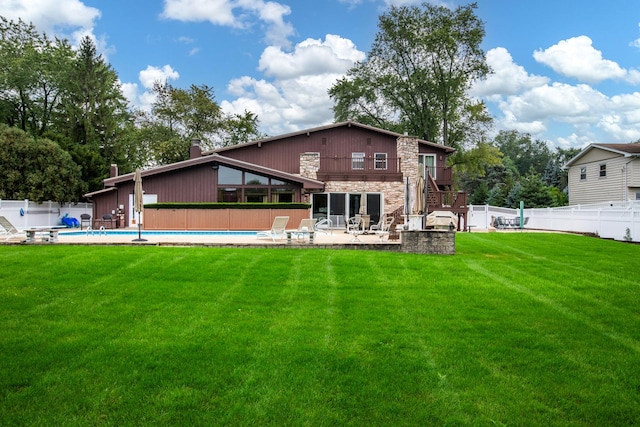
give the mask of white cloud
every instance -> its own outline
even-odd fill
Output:
[[[121,85],[124,97],[129,101],[131,106],[144,111],[150,111],[152,105],[156,97],[152,90],[155,82],[165,83],[179,78],[179,73],[169,65],[165,65],[162,67],[147,66],[145,70],[140,71],[139,76],[139,81],[144,89],[141,93],[137,83],[122,83]]]
[[[290,46],[288,39],[294,32],[293,26],[284,18],[291,13],[290,6],[272,1],[254,0],[165,0],[165,6],[161,16],[167,19],[173,19],[186,22],[203,22],[207,21],[213,24],[241,29],[249,29],[257,19],[265,28],[265,40],[269,43],[284,46]]]
[[[590,83],[597,83],[604,80],[611,79],[624,79],[627,75],[627,71],[622,68],[616,63],[609,60],[603,59],[601,52],[593,47],[591,38],[585,36],[580,36],[561,41],[555,45],[543,50],[535,51],[533,56],[535,60],[550,67],[555,71],[565,76],[576,78],[582,81]]]
[[[20,18],[27,23],[32,22],[40,32],[45,32],[49,35],[58,34],[72,28],[93,29],[95,19],[100,18],[101,14],[99,10],[95,8],[87,6],[80,0],[15,0],[0,2],[0,15],[8,19],[16,21]]]
[[[309,74],[343,73],[348,69],[353,66],[354,62],[363,60],[365,56],[363,52],[358,51],[352,41],[335,35],[327,34],[324,41],[315,39],[307,39],[295,46],[294,52],[284,52],[280,47],[270,46],[265,49],[259,61],[259,70],[264,72],[268,76],[278,79],[286,79]]]
[[[259,62],[259,70],[263,72],[265,78],[261,79],[246,76],[232,80],[226,89],[237,99],[221,102],[222,109],[229,113],[241,113],[247,110],[258,115],[261,126],[265,132],[274,135],[331,122],[333,118],[332,108],[333,104],[326,91],[358,60],[363,60],[365,56],[350,40],[334,35],[327,35],[324,40],[308,39],[296,45],[292,52],[286,52],[277,47],[271,46],[264,50]]]
[[[15,22],[19,19],[27,23],[32,23],[38,32],[45,33],[51,38],[55,36],[68,40],[73,47],[78,47],[85,36],[90,38],[94,43],[98,53],[102,55],[105,61],[109,61],[109,55],[115,52],[115,48],[108,45],[105,36],[95,36],[94,31],[95,21],[102,17],[99,9],[87,6],[81,0],[14,0],[12,1],[0,1],[0,15]]]
[[[579,85],[575,86],[559,83],[536,87],[518,96],[510,97],[503,104],[503,109],[510,111],[517,117],[524,121],[540,120],[551,117],[555,119],[573,123],[581,121],[587,122],[595,120],[598,112],[608,103],[606,96],[587,85]]]
[[[488,51],[486,55],[486,60],[493,72],[486,79],[477,81],[473,86],[472,95],[477,96],[485,96],[489,97],[493,95],[514,95],[523,91],[529,89],[543,85],[549,82],[549,77],[531,75],[521,66],[513,62],[511,54],[504,48],[498,47]]]
[[[139,73],[139,78],[144,88],[149,89],[153,88],[154,82],[159,82],[164,83],[170,80],[175,80],[179,78],[179,73],[167,64],[160,68],[152,66],[147,66],[147,68]]]

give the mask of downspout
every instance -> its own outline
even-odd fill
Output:
[[[636,155],[632,155],[630,160],[626,163],[624,164],[623,169],[624,176],[623,185],[623,199],[622,199],[625,203],[629,201],[628,192],[628,165],[635,160],[635,159],[639,157]]]

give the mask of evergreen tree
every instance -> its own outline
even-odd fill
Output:
[[[124,130],[129,119],[126,102],[115,72],[97,52],[95,45],[88,36],[82,40],[64,89],[62,101],[59,111],[59,122],[58,129],[67,137],[70,144],[67,148],[77,163],[82,166],[83,178],[88,184],[89,190],[102,189],[102,180],[108,176],[109,164],[120,163],[126,158],[117,140]]]

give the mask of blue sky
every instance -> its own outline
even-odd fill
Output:
[[[215,88],[217,102],[228,112],[252,111],[258,115],[263,131],[273,135],[330,123],[332,119],[331,101],[325,92],[356,61],[365,59],[377,30],[377,17],[392,5],[419,4],[412,0],[62,0],[0,0],[0,16],[34,23],[39,30],[69,38],[75,44],[84,34],[93,37],[100,50],[118,74],[125,94],[132,104],[140,108],[148,108],[153,99],[149,90],[154,80],[165,80],[177,87],[205,84]],[[485,23],[486,35],[483,46],[494,75],[474,86],[471,94],[486,101],[495,120],[495,130],[515,129],[559,147],[582,147],[593,142],[630,142],[640,139],[640,3],[636,0],[539,0],[534,2],[511,0],[478,0],[476,12]],[[450,7],[469,3],[456,0],[432,2]]]

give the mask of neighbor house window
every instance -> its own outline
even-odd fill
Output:
[[[581,167],[580,170],[580,180],[586,180],[587,178],[587,172],[586,167]]]
[[[599,176],[602,177],[606,177],[607,173],[606,168],[606,164],[600,164],[599,167]]]
[[[374,168],[377,170],[386,170],[387,168],[387,153],[375,153],[374,156]]]
[[[362,170],[364,169],[364,165],[365,153],[354,153],[356,152],[352,153],[352,169],[355,170]]]

